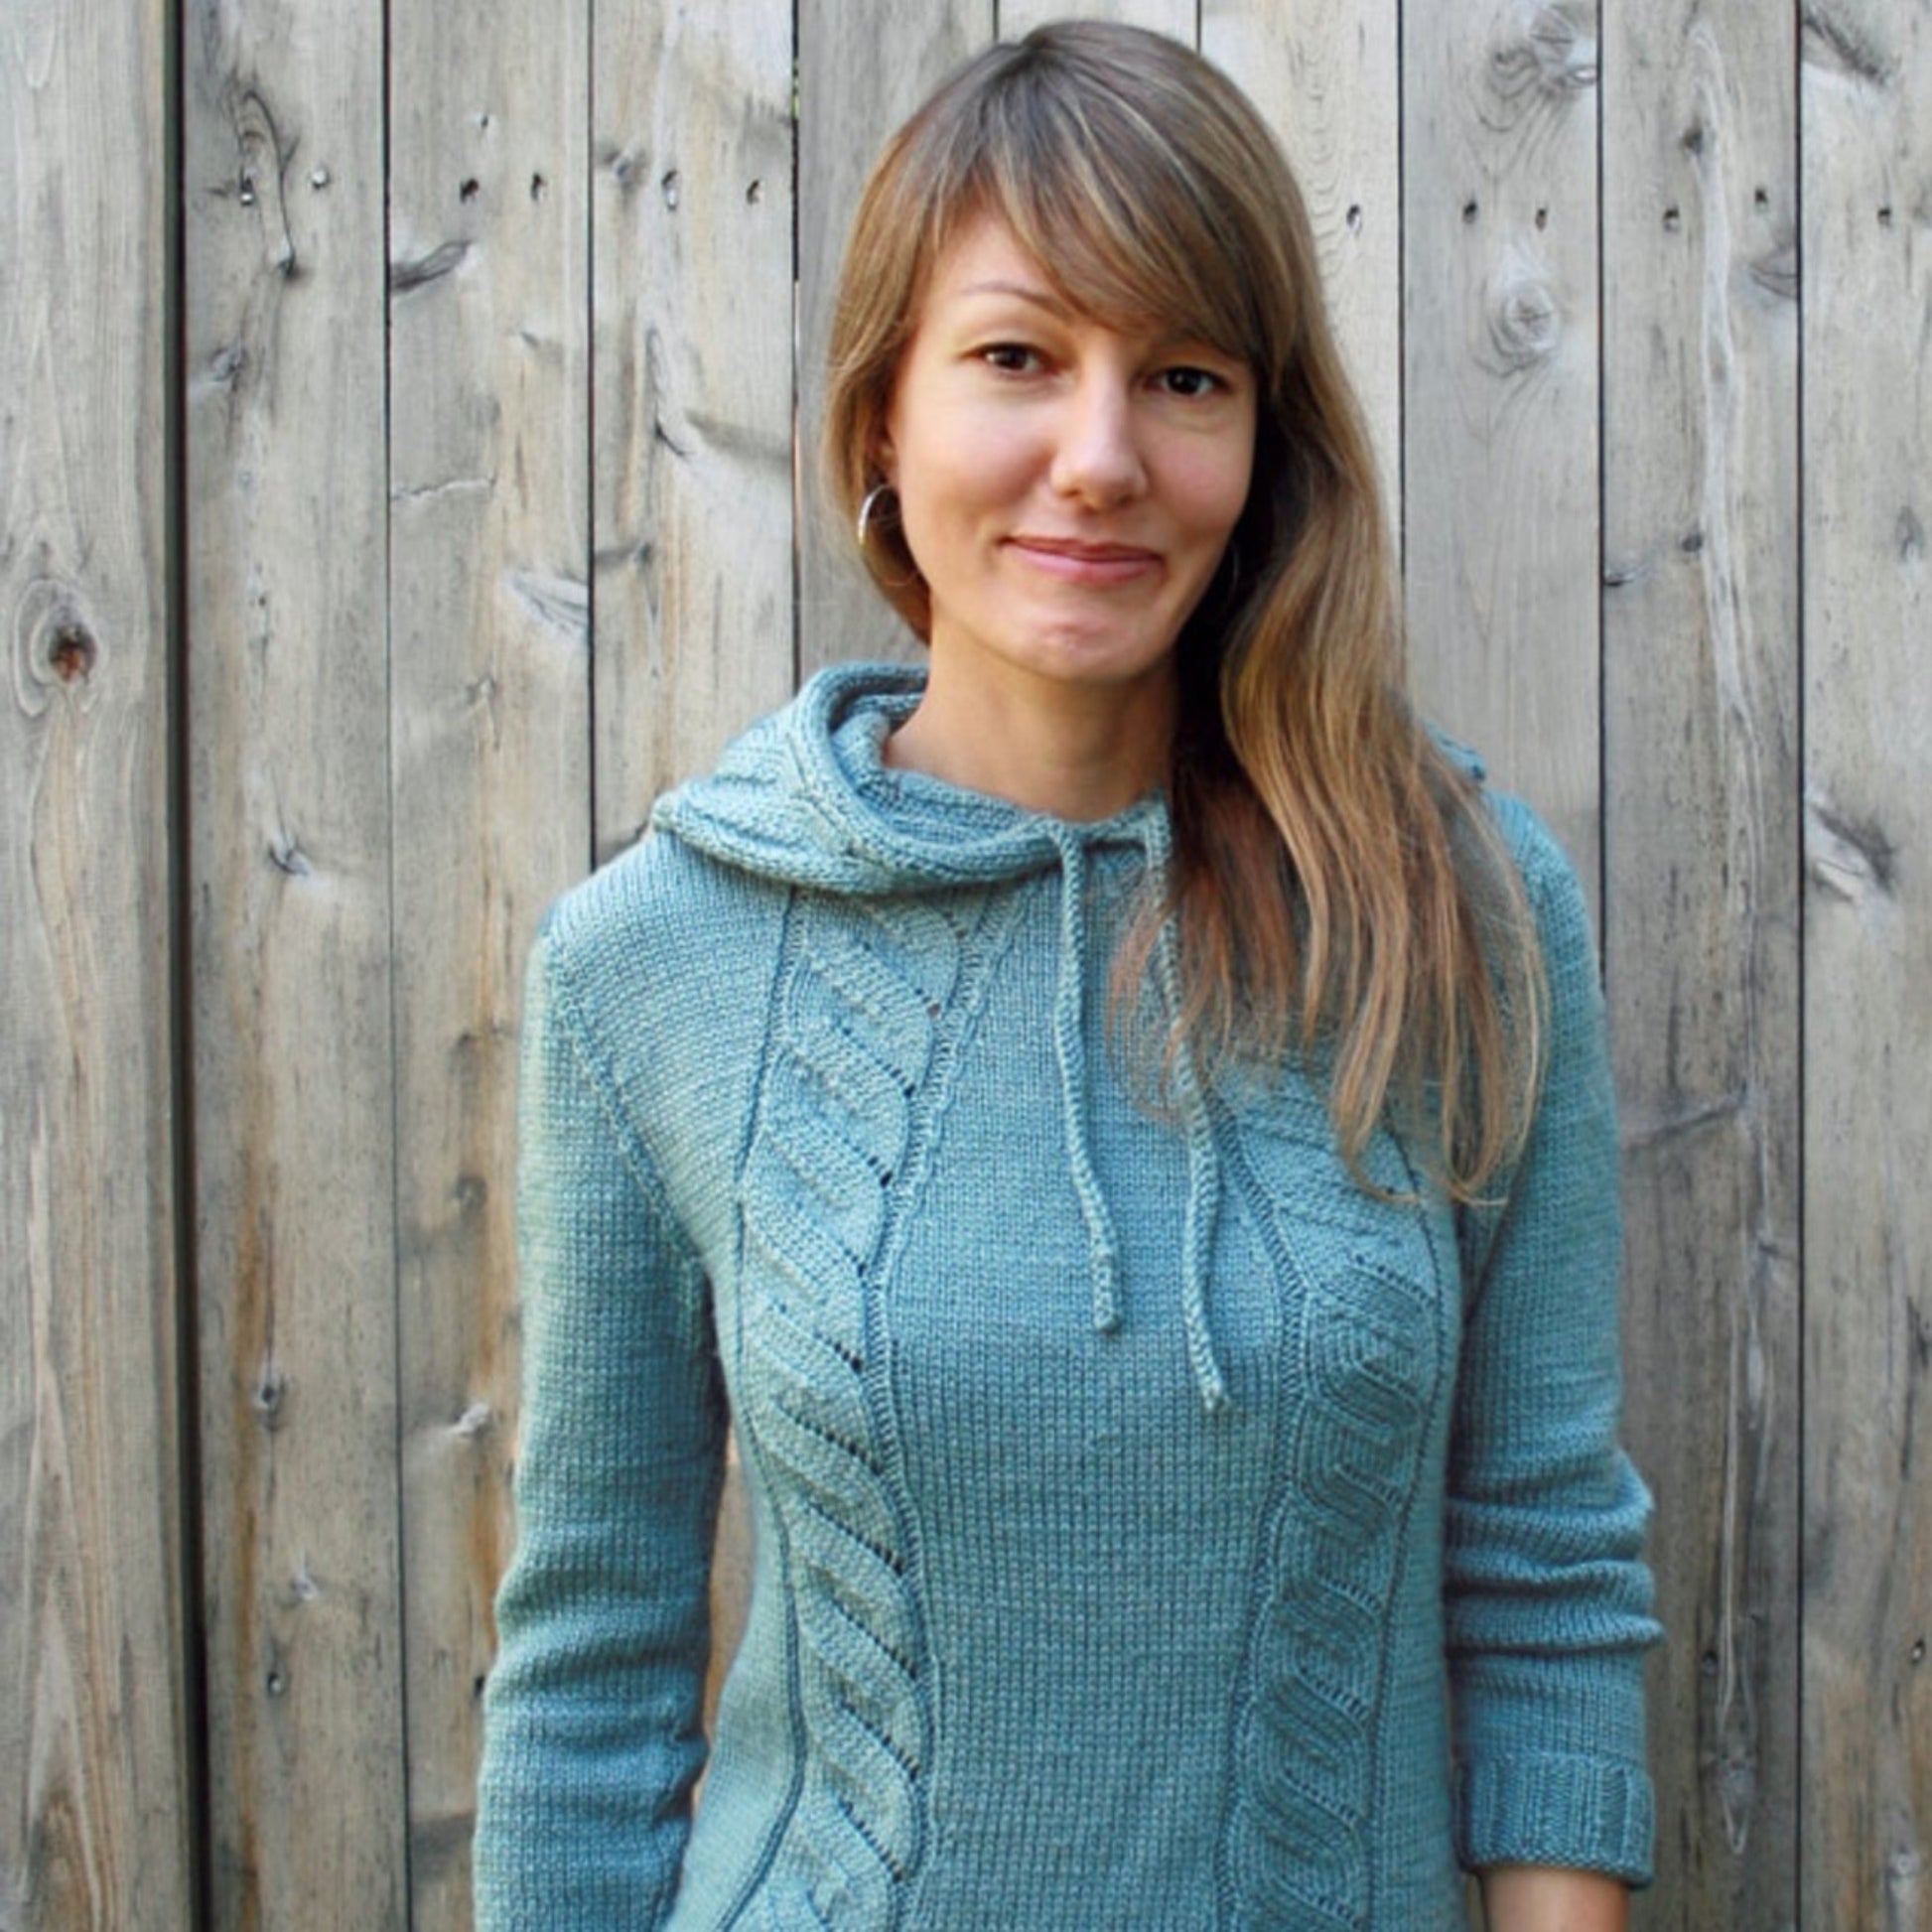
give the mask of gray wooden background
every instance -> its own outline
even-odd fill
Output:
[[[544,903],[637,832],[653,794],[825,659],[898,646],[817,530],[792,425],[815,417],[818,353],[843,223],[876,142],[959,56],[1033,22],[1032,0],[5,0],[0,13],[0,1929],[281,1932],[467,1925],[474,1767],[516,1423],[510,1114],[522,956]],[[1203,47],[1264,103],[1301,167],[1403,533],[1419,677],[1434,709],[1548,812],[1597,892],[1627,1135],[1629,1433],[1661,1505],[1654,1545],[1670,1640],[1653,1673],[1660,1875],[1640,1923],[1703,1932],[1932,1926],[1932,1488],[1913,1480],[1932,1432],[1932,720],[1926,658],[1932,436],[1932,0],[1148,0],[1131,11]]]

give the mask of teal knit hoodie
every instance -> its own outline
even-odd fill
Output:
[[[1097,825],[1063,822],[882,765],[883,738],[917,702],[916,672],[855,665],[826,672],[654,814],[655,834],[558,902],[532,955],[526,1008],[519,1184],[525,1377],[517,1554],[500,1592],[475,1866],[481,1931],[1129,1932],[1431,1932],[1462,1925],[1458,1865],[1535,1862],[1647,1878],[1652,1805],[1643,1763],[1642,1652],[1656,1634],[1640,1548],[1648,1499],[1617,1446],[1617,1146],[1587,911],[1555,843],[1520,803],[1492,798],[1537,909],[1553,1003],[1549,1070],[1534,1131],[1498,1209],[1459,1214],[1386,1129],[1366,1157],[1384,1201],[1348,1177],[1318,1085],[1303,1069],[1201,1089],[1184,1060],[1166,1116],[1136,1105],[1107,1033],[1109,960],[1170,838],[1158,797]],[[747,1633],[726,1684],[697,1822],[709,1552],[729,1417],[743,1454],[758,1553]],[[1171,937],[1145,993],[1157,1018],[1174,999]]]

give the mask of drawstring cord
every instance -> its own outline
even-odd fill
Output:
[[[1072,1181],[1087,1229],[1093,1326],[1102,1334],[1118,1330],[1121,1318],[1118,1297],[1118,1240],[1090,1152],[1085,1031],[1085,911],[1087,851],[1074,832],[1056,827],[1051,834],[1061,863],[1061,933],[1053,1022],[1054,1044],[1060,1072],[1067,1157]],[[1182,1113],[1189,1175],[1182,1232],[1181,1305],[1183,1339],[1190,1369],[1204,1409],[1212,1415],[1230,1406],[1227,1385],[1214,1348],[1207,1311],[1207,1283],[1219,1211],[1220,1170],[1210,1111],[1188,1040],[1182,1035],[1175,1047],[1176,1090]],[[1176,1019],[1181,1011],[1177,920],[1170,917],[1163,925],[1156,951],[1161,988],[1169,1013]],[[1151,872],[1164,873],[1171,853],[1165,818],[1150,818],[1143,842]]]
[[[1189,1041],[1183,1034],[1176,1042],[1176,1074],[1185,1121],[1189,1181],[1183,1226],[1182,1316],[1184,1343],[1204,1408],[1212,1415],[1229,1406],[1225,1379],[1214,1349],[1206,1309],[1207,1279],[1217,1223],[1220,1193],[1219,1159],[1206,1098],[1201,1089]],[[1172,918],[1165,923],[1157,950],[1170,1011],[1179,1014],[1177,923]]]
[[[1187,1147],[1188,1186],[1184,1217],[1181,1297],[1183,1340],[1205,1411],[1216,1414],[1230,1405],[1225,1379],[1214,1348],[1207,1312],[1207,1283],[1218,1217],[1221,1187],[1218,1155],[1207,1098],[1200,1082],[1190,1040],[1184,1031],[1176,1034],[1174,1070]],[[1178,918],[1173,914],[1164,921],[1156,949],[1164,999],[1172,1021],[1177,1023],[1181,1013]],[[1152,821],[1146,842],[1150,867],[1165,874],[1171,858],[1171,840],[1166,819]]]
[[[1054,1013],[1054,1040],[1061,1078],[1065,1138],[1071,1176],[1088,1232],[1093,1326],[1103,1334],[1119,1328],[1120,1316],[1117,1297],[1118,1241],[1088,1147],[1088,1115],[1084,1034],[1085,939],[1083,920],[1085,890],[1085,851],[1075,837],[1056,827],[1052,834],[1061,862],[1061,939]]]

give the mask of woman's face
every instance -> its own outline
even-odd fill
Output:
[[[1256,386],[1247,366],[1202,343],[1154,334],[1123,334],[1066,306],[1036,262],[997,217],[978,217],[935,263],[915,331],[897,371],[879,463],[898,494],[904,539],[930,591],[932,654],[951,656],[955,671],[1022,672],[1065,683],[1109,685],[1169,677],[1173,640],[1214,574],[1248,493],[1255,440]]]

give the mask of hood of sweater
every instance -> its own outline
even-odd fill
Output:
[[[1052,1026],[1069,1175],[1086,1226],[1094,1326],[1107,1333],[1119,1327],[1118,1240],[1091,1154],[1086,1036],[1086,874],[1092,852],[1105,845],[1139,849],[1153,871],[1165,870],[1172,850],[1166,800],[1152,793],[1113,817],[1089,823],[1064,820],[884,764],[884,740],[917,706],[925,676],[918,666],[844,663],[816,673],[788,706],[753,727],[730,746],[713,774],[666,793],[652,812],[652,827],[737,870],[801,890],[866,898],[995,884],[1056,871],[1060,886],[1059,952]],[[1189,1162],[1180,1296],[1184,1338],[1196,1385],[1209,1412],[1224,1408],[1228,1396],[1207,1321],[1206,1278],[1221,1187],[1210,1109],[1184,1048],[1176,1057],[1176,1099]],[[1171,920],[1156,951],[1156,967],[1170,1012],[1178,1011],[1178,941]]]

